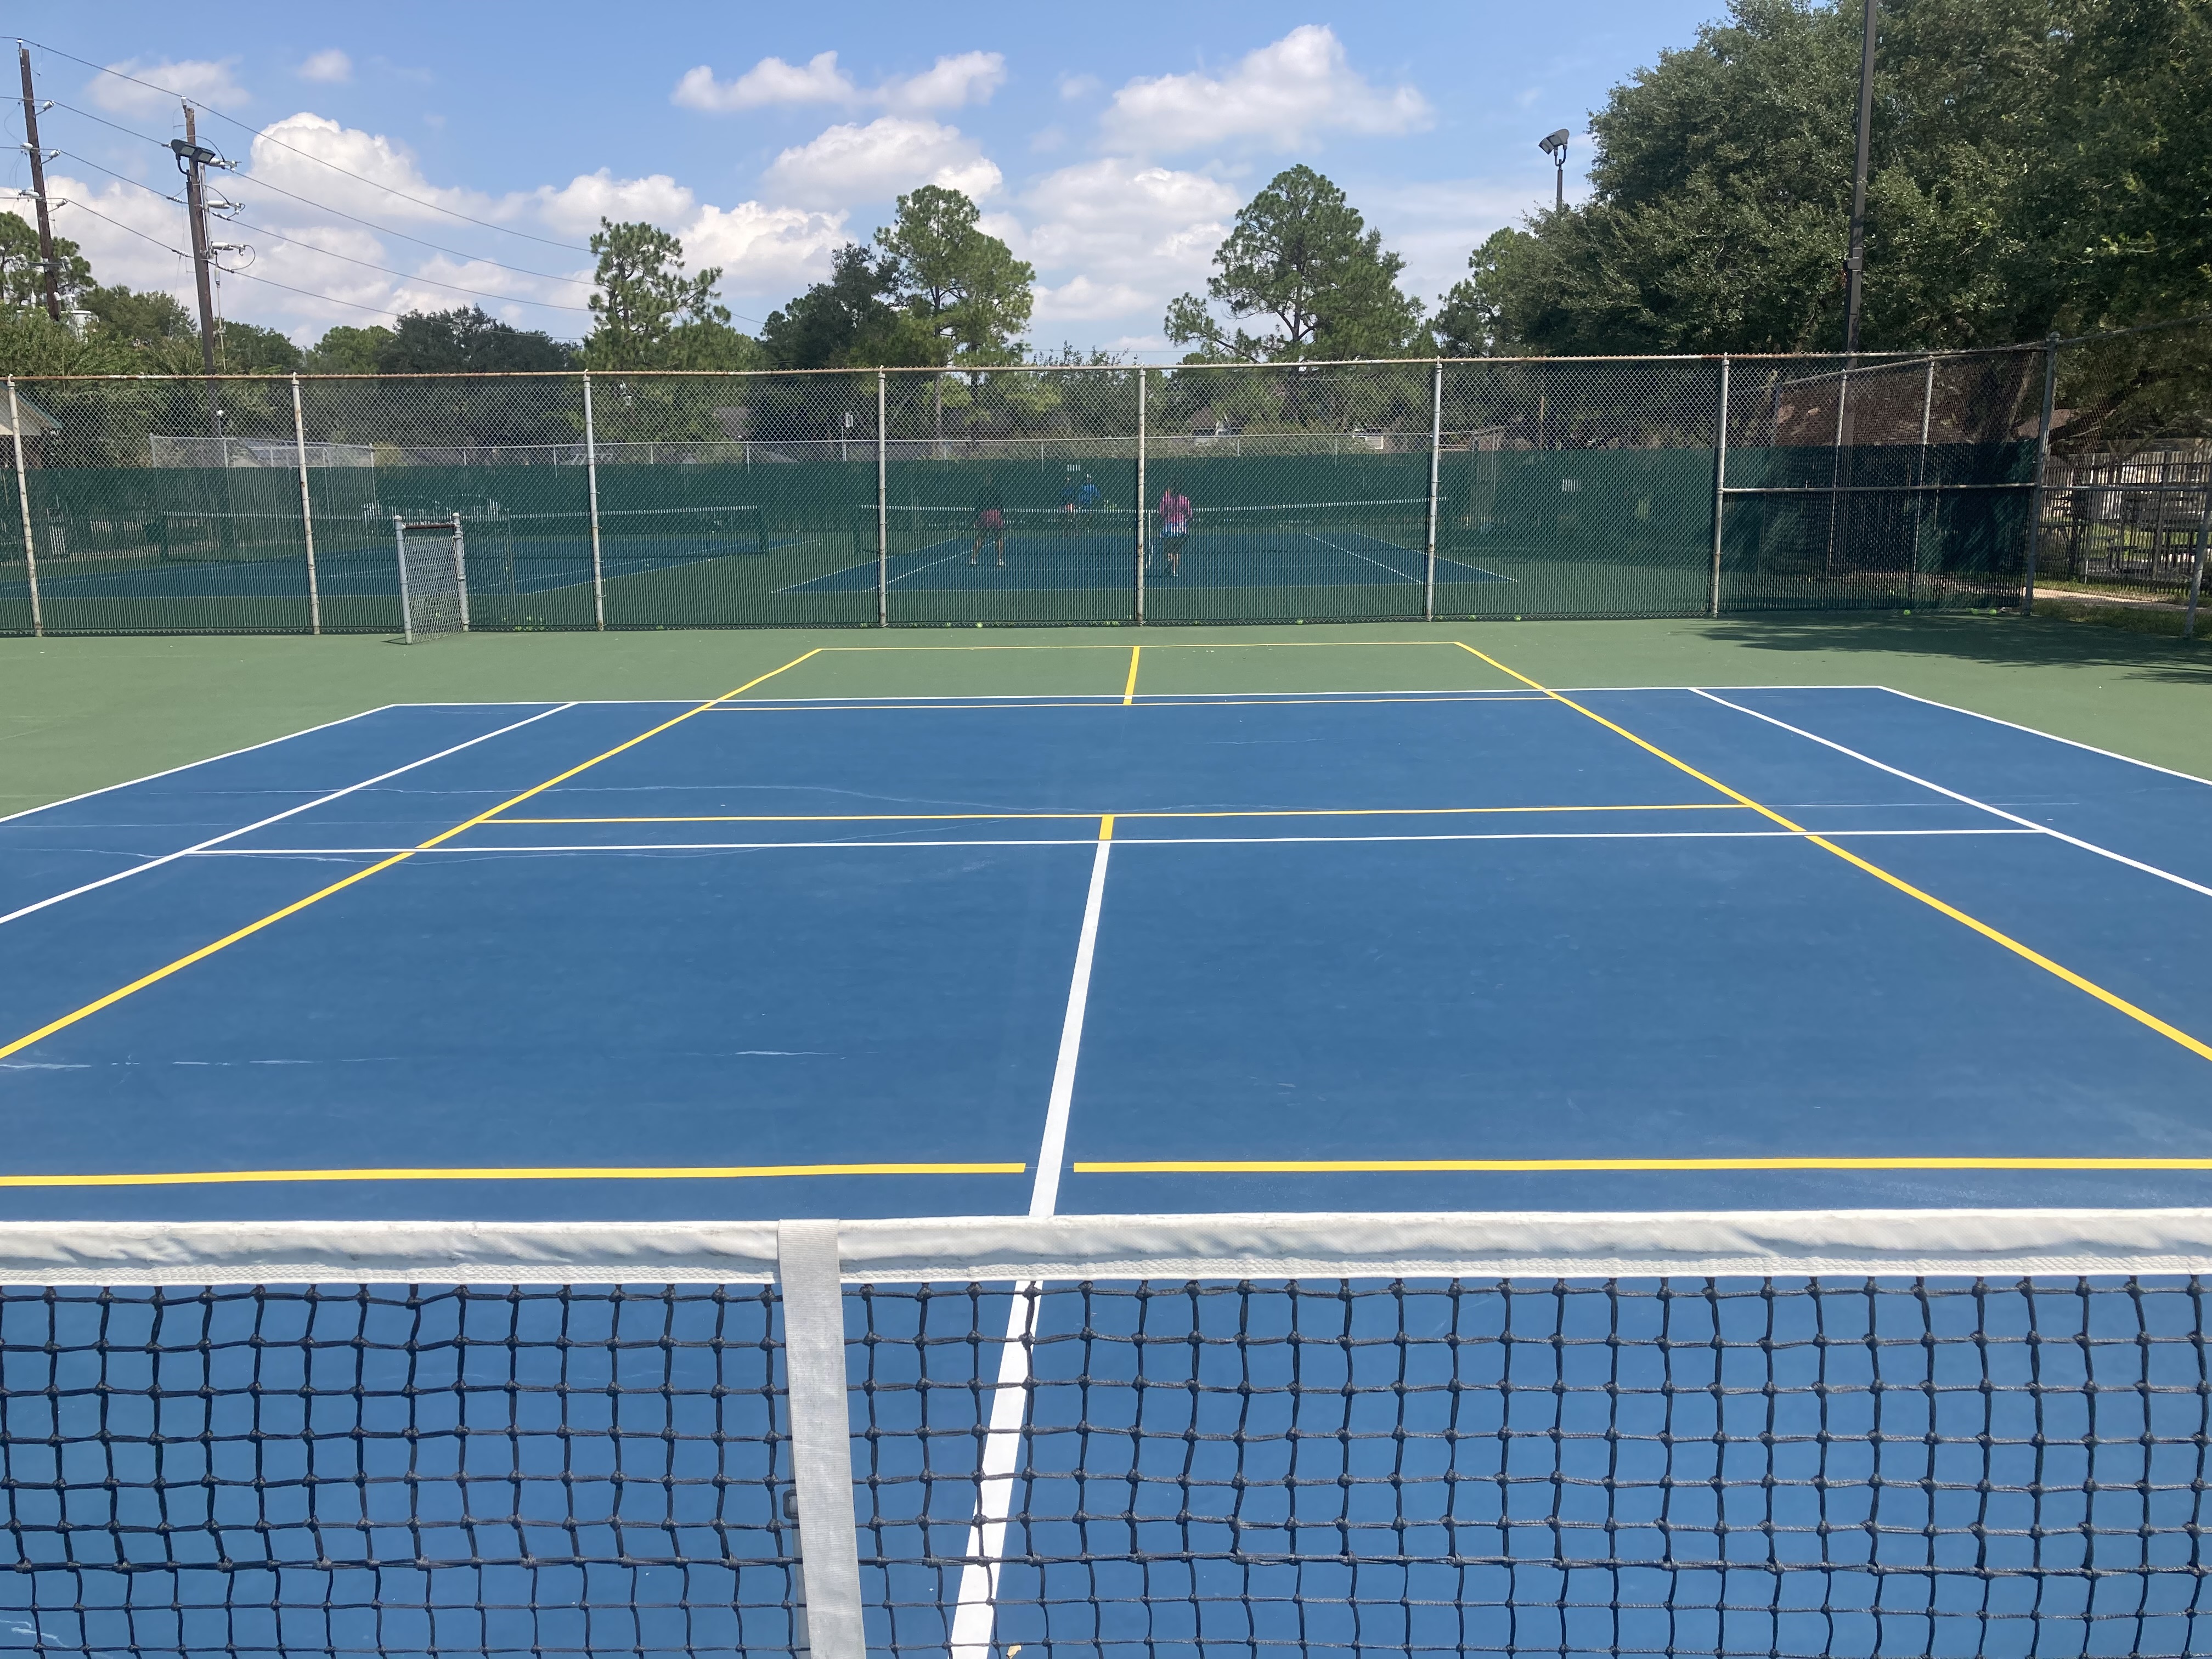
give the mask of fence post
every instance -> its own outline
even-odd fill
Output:
[[[1936,360],[1932,353],[1927,360],[1914,498],[1914,538],[1908,580],[1908,607],[1917,605],[1917,584],[1922,558],[1924,533],[1924,505],[1926,499],[1926,472],[1930,435]]]
[[[1425,543],[1424,621],[1434,621],[1438,522],[1442,404],[1444,362],[1440,358],[1435,362],[1433,377],[1430,468]]]
[[[406,642],[412,645],[414,637],[410,586],[408,577],[404,520],[403,515],[395,513],[392,519],[394,531],[399,596],[402,610],[403,634]]]
[[[1134,622],[1141,625],[1145,621],[1145,572],[1146,552],[1146,371],[1140,363],[1137,368],[1135,486],[1134,522],[1135,548]]]
[[[296,457],[302,520],[312,635],[321,634],[319,586],[312,514],[312,504],[299,374],[290,376],[295,418]]]
[[[884,371],[880,368],[877,372],[877,432],[876,452],[877,471],[876,510],[877,525],[878,627],[888,628],[888,522],[887,502],[887,380]]]
[[[2207,564],[2208,543],[2212,543],[2212,468],[2208,468],[2207,483],[2200,514],[2183,635],[2185,640],[2194,639],[2196,618]]]
[[[452,515],[453,541],[453,552],[455,571],[460,630],[470,632],[470,613],[465,563],[465,537],[461,514],[457,509]]]
[[[837,1222],[831,1220],[786,1221],[778,1223],[778,1287],[783,1318],[785,1376],[810,1659],[866,1659],[858,1565]]]
[[[1729,407],[1730,393],[1730,361],[1727,354],[1721,355],[1717,417],[1716,463],[1710,571],[1709,617],[1717,619],[1720,614],[1727,462]]]
[[[596,447],[591,373],[583,371],[583,404],[593,597],[596,629],[603,632],[605,627],[603,567],[597,476]]]
[[[43,637],[42,608],[37,574],[33,532],[28,499],[25,453],[19,402],[14,376],[7,378],[9,418],[13,443],[13,456],[18,490],[20,513],[27,567],[27,578],[34,636]]]
[[[2022,616],[2032,616],[2034,589],[2037,578],[2045,500],[2045,491],[2055,388],[2055,371],[2058,337],[2055,331],[2047,337],[2044,346],[2045,372],[2038,434],[2036,464],[2021,604]]]

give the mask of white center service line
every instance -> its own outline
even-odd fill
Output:
[[[1000,1367],[980,1462],[977,1510],[961,1576],[949,1643],[951,1659],[991,1659],[996,1598],[1021,1443],[1030,1373],[1030,1358],[1042,1304],[1042,1282],[1027,1280],[1016,1286],[1000,1352]],[[1029,1210],[1033,1218],[1054,1214],[1108,867],[1113,844],[1103,823],[1091,871]]]
[[[2212,888],[2015,814],[1886,763],[1838,743],[1708,691],[1695,687],[1690,689],[1698,696],[1809,740],[1887,774],[2024,828],[2211,898]]]
[[[194,845],[164,854],[0,915],[2,926],[64,901],[188,857],[207,853],[234,839],[328,804],[577,705],[565,702],[471,739]]]

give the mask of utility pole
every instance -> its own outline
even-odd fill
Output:
[[[216,374],[214,310],[211,282],[211,253],[205,221],[206,207],[202,169],[220,161],[214,151],[197,143],[195,108],[187,100],[183,104],[185,138],[170,143],[185,179],[200,326],[200,340],[210,434],[216,438],[218,465],[228,465],[222,445],[223,428]]]
[[[202,168],[216,159],[213,152],[197,144],[196,112],[189,101],[183,104],[186,137],[170,143],[185,180],[186,198],[198,299],[204,373],[211,378],[216,372],[214,340],[214,319],[209,242],[206,228]]]
[[[1853,356],[1858,352],[1863,283],[1865,203],[1869,165],[1870,133],[1879,0],[1864,0],[1863,53],[1857,110],[1856,161],[1848,255],[1845,264],[1846,291],[1845,355]]]
[[[37,123],[38,107],[34,94],[32,67],[27,48],[19,41],[19,59],[24,119],[33,192],[35,200],[37,231],[42,270],[44,304],[51,319],[58,324],[62,318],[58,284],[58,270],[43,172],[44,159]]]

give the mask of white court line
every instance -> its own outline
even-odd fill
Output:
[[[1876,690],[1917,702],[1974,718],[2188,781],[2212,787],[2212,780],[2148,762],[2129,756],[1970,709],[1883,686],[1837,688]],[[1746,687],[1742,690],[1770,689],[1778,690],[1819,689],[1788,687],[1762,688]]]
[[[1030,1358],[1042,1305],[1042,1281],[1024,1281],[1016,1286],[1000,1352],[999,1373],[979,1464],[977,1507],[963,1566],[949,1642],[951,1659],[990,1659],[998,1590],[1030,1377]],[[1028,1213],[1034,1218],[1054,1214],[1107,872],[1114,842],[1097,840]]]
[[[979,848],[1025,847],[1082,847],[1093,844],[1089,837],[800,841],[513,845],[447,843],[438,847],[215,848],[186,850],[194,855],[217,858],[387,856],[404,852],[434,855],[566,854],[778,850],[872,850],[890,848]],[[1510,832],[1374,836],[1312,836],[1182,837],[1136,836],[1118,843],[1129,846],[1255,846],[1444,842],[1802,839],[1814,835],[1830,838],[2024,836],[2045,833],[2038,829],[1956,828],[1714,831]]]
[[[151,781],[338,726],[391,708],[406,707],[465,707],[471,705],[428,705],[386,704],[327,722],[174,767],[0,816],[0,823],[6,823],[117,790]]]
[[[2064,833],[1879,761],[1832,740],[1702,690],[1696,694],[1728,708],[1747,714],[1906,781],[2053,839],[2205,896],[2212,898],[2212,886],[2204,885],[2153,865],[2127,857],[2106,848]]]
[[[178,849],[0,915],[1,926],[62,902],[157,868],[185,857],[216,853],[225,842],[323,805],[573,707],[562,703],[502,727],[319,797],[188,848]],[[234,853],[249,849],[227,849]]]

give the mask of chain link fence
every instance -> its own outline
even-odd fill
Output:
[[[2212,529],[2212,330],[2198,327],[2145,329],[2060,344],[2051,352],[2053,402],[2037,560],[2038,585],[2061,592],[2170,599],[2185,597],[2200,582],[2208,529]]]
[[[2205,518],[2207,330],[2053,346],[1918,356],[1390,361],[1324,364],[684,374],[16,380],[7,384],[10,468],[0,483],[0,632],[55,634],[401,631],[397,524],[461,519],[475,630],[769,626],[921,626],[1713,616],[1769,611],[2019,606],[2029,570],[2170,589],[2185,583]]]

